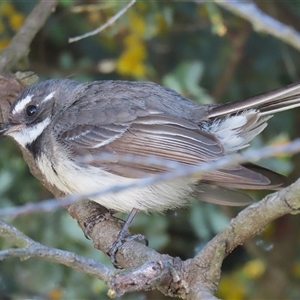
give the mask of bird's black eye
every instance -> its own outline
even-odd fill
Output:
[[[37,109],[38,108],[34,105],[30,105],[26,108],[26,112],[27,116],[31,117],[32,116],[36,113]]]

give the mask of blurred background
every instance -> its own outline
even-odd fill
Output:
[[[37,73],[41,80],[51,78],[70,78],[83,81],[115,79],[152,81],[171,88],[199,103],[227,102],[245,98],[299,81],[300,71],[300,52],[271,36],[255,32],[248,22],[211,2],[139,1],[114,24],[100,34],[75,43],[68,44],[69,38],[89,31],[103,24],[128,2],[121,1],[61,0],[56,10],[33,41],[28,61],[21,61],[15,71],[31,70]],[[223,299],[300,299],[300,216],[289,215],[276,220],[257,236],[231,253],[224,262],[222,278],[217,296]],[[131,232],[145,234],[150,242],[150,246],[160,252],[186,259],[192,257],[237,214],[240,210],[197,202],[191,198],[191,207],[159,215],[146,215],[141,213],[136,217]],[[0,299],[107,299],[107,287],[100,281],[65,267],[42,260],[32,259],[22,262],[16,259],[0,261]],[[92,243],[86,239],[74,220],[62,209],[54,213],[42,213],[5,220],[32,238],[46,245],[63,249],[110,264],[106,256],[94,249]],[[30,174],[16,145],[10,139],[0,138],[0,208],[51,198],[51,194]],[[300,135],[299,109],[277,114],[266,129],[250,146],[257,149],[263,145],[282,144]],[[5,0],[0,2],[0,50],[6,46],[37,2]],[[253,1],[263,11],[300,31],[300,1]],[[300,176],[300,165],[299,154],[293,157],[285,156],[263,160],[261,164],[288,176],[290,183]],[[157,292],[140,293],[124,295],[121,299],[169,299]],[[252,197],[258,200],[269,192],[251,192]],[[0,250],[11,246],[9,242],[0,238]]]

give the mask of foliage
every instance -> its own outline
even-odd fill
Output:
[[[297,71],[300,65],[300,55],[292,49],[269,36],[256,34],[242,19],[221,10],[211,2],[196,3],[183,1],[140,1],[112,26],[97,36],[69,45],[68,38],[85,32],[101,25],[124,6],[124,2],[62,0],[54,14],[32,44],[29,68],[37,73],[41,78],[68,77],[80,80],[129,79],[154,81],[174,89],[200,103],[213,103],[213,96],[219,95],[216,100],[224,102],[247,97],[282,86],[299,79]],[[160,251],[186,258],[190,257],[224,226],[237,211],[194,202],[191,209],[183,209],[163,215],[137,215],[132,232],[143,232],[149,238],[151,246]],[[106,286],[97,280],[72,271],[65,267],[38,260],[23,262],[8,260],[0,263],[0,298],[6,295],[14,299],[37,297],[55,299],[96,298],[106,299]],[[269,274],[265,256],[280,249],[281,232],[279,226],[288,224],[283,222],[273,224],[257,239],[268,245],[274,245],[273,250],[255,246],[235,252],[227,258],[225,274],[220,283],[219,296],[225,299],[248,299],[261,297],[263,278]],[[74,252],[109,263],[107,258],[92,247],[75,223],[65,212],[60,211],[53,214],[28,216],[9,221],[27,234],[42,243]],[[14,144],[1,138],[0,163],[0,184],[1,208],[51,197],[30,174]],[[6,46],[35,4],[30,1],[30,8],[25,2],[12,0],[0,3],[0,49]],[[299,122],[294,112],[288,112],[271,119],[268,131],[253,143],[255,147],[270,143],[283,143],[298,134]],[[289,260],[287,269],[283,271],[287,279],[287,298],[300,293],[299,287],[292,284],[299,279],[299,242],[285,240],[298,250]],[[279,172],[297,174],[299,162],[288,157],[280,157],[263,163]],[[135,295],[136,299],[152,297],[159,300],[160,294]],[[240,47],[235,46],[236,40],[246,38]],[[300,7],[295,2],[295,8],[294,13],[300,15]],[[0,248],[8,247],[7,242],[0,240]],[[263,193],[258,193],[253,196],[259,199]],[[121,299],[133,299],[132,294]],[[289,230],[300,230],[292,226]],[[265,289],[271,288],[266,282]],[[222,87],[225,78],[227,84]]]
[[[0,5],[0,17],[1,15],[0,24],[0,36],[1,34],[0,43],[0,50],[7,46],[10,40],[10,36],[17,31],[22,24],[24,20],[24,15],[16,9],[14,5],[12,3],[4,1]]]

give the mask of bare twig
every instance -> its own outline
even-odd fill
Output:
[[[34,8],[32,12],[29,14],[24,23],[17,33],[12,39],[9,45],[4,49],[0,53],[0,72],[10,71],[14,66],[22,60],[27,59],[28,54],[30,50],[30,45],[33,39],[37,33],[42,27],[49,16],[55,8],[58,0],[41,0]]]
[[[212,0],[217,4],[228,10],[233,13],[236,14],[244,19],[248,20],[256,31],[261,32],[267,33],[290,45],[296,49],[300,51],[300,33],[293,28],[282,23],[261,11],[253,2],[247,1],[241,1],[223,0],[221,1],[217,0]],[[201,3],[204,1],[195,1],[196,2]]]
[[[34,241],[12,226],[7,224],[0,220],[0,232],[1,236],[10,240],[15,245],[19,246],[21,248],[12,248],[5,250],[0,251],[0,261],[9,257],[17,257],[22,259],[26,259],[36,257],[46,259],[52,262],[63,264],[74,269],[96,277],[104,281],[104,282],[108,282],[110,276],[112,275],[113,271],[107,267],[91,259],[85,258],[74,253],[53,248],[47,247],[39,243]]]
[[[62,198],[59,202],[55,199],[51,199],[36,203],[29,203],[19,207],[0,209],[0,217],[9,216],[14,217],[18,215],[31,213],[39,211],[52,211],[62,206],[69,205],[75,202],[86,199],[90,199],[94,197],[98,197],[112,193],[118,193],[128,189],[143,187],[165,181],[181,177],[197,175],[200,177],[201,173],[221,168],[233,164],[259,160],[263,158],[270,157],[282,154],[292,154],[300,151],[300,138],[284,145],[274,146],[270,146],[256,150],[248,150],[241,154],[238,153],[227,156],[215,161],[193,166],[187,166],[153,157],[149,157],[150,163],[164,164],[173,169],[172,171],[163,173],[124,184],[117,184],[106,188],[96,192],[82,195],[73,195]],[[109,155],[97,158],[97,160],[117,159],[129,162],[135,160],[141,159],[145,162],[147,162],[147,157],[141,158],[138,157]]]
[[[88,37],[95,35],[99,33],[105,29],[110,26],[126,12],[129,8],[135,4],[136,0],[131,0],[127,5],[116,14],[112,17],[104,24],[102,25],[98,28],[94,30],[84,34],[83,35],[72,38],[69,38],[69,43],[72,43]]]

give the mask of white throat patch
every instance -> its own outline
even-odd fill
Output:
[[[21,145],[25,149],[26,145],[30,144],[36,140],[50,123],[50,117],[48,117],[40,123],[37,124],[33,126],[26,127],[23,125],[19,125],[21,126],[19,130],[8,132],[7,135],[8,135],[15,139],[17,143]]]

